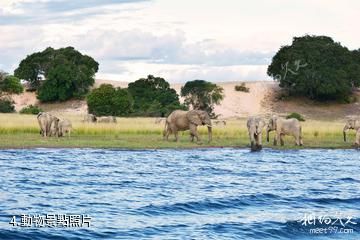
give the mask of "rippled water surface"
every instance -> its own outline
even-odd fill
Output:
[[[266,149],[261,152],[251,153],[245,149],[227,149],[157,150],[131,151],[127,150],[71,149],[0,150],[0,239],[290,239],[360,239],[360,156],[357,150],[292,150],[282,151]],[[51,214],[86,214],[92,217],[90,228],[26,228],[9,225],[12,216],[24,214],[38,214],[42,215]],[[353,233],[319,234],[309,233],[311,226],[303,226],[301,219],[312,214],[319,216],[330,216],[333,223],[340,213],[344,222],[349,215],[353,224],[349,223],[344,227],[353,229]],[[326,224],[318,224],[314,227],[327,228]],[[339,220],[334,226],[341,228]]]

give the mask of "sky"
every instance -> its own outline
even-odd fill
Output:
[[[271,80],[266,74],[267,66],[280,47],[291,44],[293,36],[314,35],[327,35],[350,49],[360,49],[360,31],[357,31],[357,25],[360,21],[360,1],[355,0],[233,0],[23,0],[0,0],[0,69],[12,74],[21,60],[31,53],[41,51],[50,46],[56,48],[72,46],[84,54],[90,55],[101,65],[96,77],[102,79],[125,81],[134,81],[150,74],[163,77],[173,83],[201,79],[215,82],[228,81],[254,81]]]

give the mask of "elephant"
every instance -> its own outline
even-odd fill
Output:
[[[55,129],[54,135],[58,136],[58,124],[60,120],[60,119],[48,113],[44,112],[40,112],[37,116],[37,118],[40,128],[40,134],[44,137],[51,136],[51,130],[52,128]]]
[[[65,136],[66,133],[68,133],[68,137],[70,137],[72,129],[72,124],[70,120],[66,119],[62,120],[60,120],[58,124],[59,133],[58,136],[60,137]]]
[[[104,116],[102,117],[98,117],[97,120],[99,123],[115,123],[117,122],[116,117],[112,116]]]
[[[250,117],[247,121],[247,125],[249,137],[250,138],[251,150],[254,151],[261,150],[262,148],[262,131],[265,126],[266,125],[264,120],[262,118],[256,117]]]
[[[353,119],[349,119],[346,123],[343,129],[343,135],[345,143],[347,141],[346,136],[346,132],[347,134],[348,130],[352,129],[356,131],[356,135],[355,144],[357,146],[359,146],[360,142],[360,121],[358,120]]]
[[[269,121],[266,131],[267,135],[267,142],[269,142],[269,132],[274,131],[276,131],[276,135],[274,139],[274,145],[277,145],[278,140],[280,139],[281,145],[282,147],[284,144],[283,136],[285,135],[289,135],[294,137],[297,145],[303,146],[302,135],[302,128],[300,123],[298,119],[293,118],[289,119],[278,118],[277,116],[273,116]]]
[[[198,143],[200,140],[197,130],[197,126],[202,125],[206,125],[208,128],[208,142],[211,142],[212,138],[212,127],[210,117],[206,111],[198,110],[185,111],[181,110],[174,110],[167,118],[165,124],[165,128],[163,134],[164,139],[168,140],[169,135],[172,133],[175,135],[175,140],[178,141],[178,131],[190,130],[190,139],[193,143],[195,137]]]
[[[88,114],[84,116],[84,118],[83,122],[94,122],[92,123],[97,122],[97,119],[95,115],[91,114]]]
[[[156,118],[155,120],[155,124],[161,124],[161,122],[167,120],[164,118]]]

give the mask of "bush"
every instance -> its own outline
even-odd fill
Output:
[[[169,83],[164,79],[160,77],[155,77],[149,74],[147,78],[142,78],[136,81],[129,84],[128,89],[132,96],[134,100],[134,111],[133,115],[139,116],[143,116],[162,117],[166,116],[174,110],[179,109],[187,109],[184,105],[180,104],[179,97],[175,90],[171,88]]]
[[[223,92],[224,90],[223,88],[213,83],[202,80],[195,80],[189,81],[181,88],[181,96],[184,97],[184,101],[187,107],[191,105],[194,109],[198,109],[206,111],[210,115],[213,119],[216,115],[214,112],[215,105],[219,105],[225,96]]]
[[[241,85],[236,85],[235,87],[235,91],[249,92],[249,88],[247,87],[246,87],[245,83],[241,83]]]
[[[6,97],[1,97],[0,100],[0,112],[3,113],[11,113],[15,112],[15,109],[14,102],[10,97],[4,96]]]
[[[37,115],[38,113],[43,111],[42,109],[37,106],[32,105],[28,105],[30,106],[27,106],[23,108],[20,110],[20,114],[28,114]]]
[[[304,117],[300,114],[295,112],[290,114],[285,118],[288,119],[294,118],[300,121],[305,121]]]
[[[93,89],[87,97],[88,112],[97,116],[104,116],[108,115],[115,116],[126,116],[133,111],[133,100],[130,94],[127,89],[115,88],[110,84],[102,84],[99,88]]]
[[[43,102],[64,101],[73,98],[80,98],[86,96],[90,88],[95,82],[94,76],[98,69],[98,64],[92,57],[83,54],[71,47],[56,49],[49,47],[43,51],[31,54],[21,61],[18,68],[14,72],[16,77],[28,81],[31,89],[36,89],[38,94],[38,99]],[[41,78],[43,80],[40,85]]]
[[[1,82],[0,80],[0,90],[11,94],[19,94],[23,92],[23,87],[20,82],[20,79],[11,75],[7,75]]]
[[[347,102],[346,98],[352,93],[353,87],[360,87],[360,50],[351,51],[347,48],[329,37],[325,36],[311,36],[307,35],[302,37],[295,37],[291,45],[287,46],[282,46],[273,58],[271,63],[268,67],[267,74],[279,82],[279,86],[289,91],[289,95],[302,96],[322,101],[333,100],[338,100]]]

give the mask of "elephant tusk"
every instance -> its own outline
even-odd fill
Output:
[[[206,126],[211,128],[213,126],[209,125],[206,125]]]

